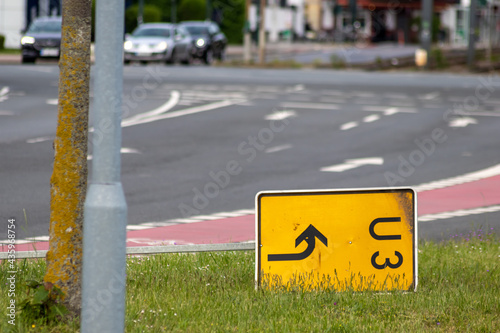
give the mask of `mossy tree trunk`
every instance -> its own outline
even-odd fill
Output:
[[[51,180],[50,227],[49,233],[50,239],[49,250],[47,254],[47,270],[44,278],[44,282],[55,285],[63,291],[64,303],[72,315],[79,315],[81,307],[81,282],[83,211],[87,185],[87,150],[90,70],[91,12],[91,0],[63,0],[63,13],[61,52],[59,64],[60,69],[59,86],[58,121],[56,136],[54,143],[55,156]]]

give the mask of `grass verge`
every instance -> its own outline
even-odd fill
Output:
[[[126,332],[427,332],[431,331],[456,332],[500,332],[500,239],[490,231],[484,234],[477,232],[442,243],[424,242],[419,243],[419,284],[417,293],[393,292],[389,293],[371,292],[354,293],[282,291],[254,290],[254,252],[228,252],[189,254],[172,254],[128,258],[127,266]],[[24,280],[41,280],[45,269],[45,260],[21,260],[17,262],[18,277],[15,300],[20,301],[25,295]],[[78,330],[78,322],[45,324],[17,316],[15,332],[74,332]],[[3,314],[0,324],[0,332],[7,332],[11,329],[6,314],[9,299],[7,281],[9,269],[5,261],[0,264],[0,305]]]
[[[12,54],[16,55],[19,54],[20,56],[21,52],[21,49],[17,49],[3,48],[5,49],[0,49],[0,54]]]

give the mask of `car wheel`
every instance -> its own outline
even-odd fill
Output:
[[[36,59],[35,57],[22,57],[22,62],[23,64],[28,63],[35,63]]]
[[[212,49],[207,49],[206,53],[205,51],[204,60],[205,64],[210,65],[212,64],[213,60],[213,53]]]
[[[226,49],[224,48],[220,51],[219,55],[219,59],[221,62],[226,60]]]
[[[191,65],[193,61],[192,55],[189,53],[185,56],[187,57],[180,62],[184,65]]]
[[[175,48],[172,50],[171,57],[165,61],[167,65],[168,64],[174,64],[177,58],[177,51]]]

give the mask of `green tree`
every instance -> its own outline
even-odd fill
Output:
[[[87,186],[87,156],[90,62],[91,22],[91,0],[63,0],[62,31],[58,102],[58,121],[54,146],[55,153],[53,171],[50,182],[51,186],[49,241],[49,249],[46,256],[47,268],[44,280],[47,286],[55,285],[64,293],[63,302],[73,315],[79,315],[81,307],[81,286],[83,214],[83,210]]]
[[[177,14],[178,22],[189,20],[205,20],[206,14],[206,0],[182,0],[178,6]]]
[[[148,4],[144,5],[143,14],[143,23],[152,22],[162,22],[162,12],[157,6]],[[125,12],[125,30],[129,33],[133,31],[137,26],[137,18],[139,10],[139,5],[131,5]]]
[[[225,34],[230,44],[241,44],[243,41],[243,32],[245,21],[245,0],[213,0],[212,7],[221,11],[222,15],[222,21],[220,25],[221,29]]]

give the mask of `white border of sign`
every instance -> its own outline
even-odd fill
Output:
[[[258,272],[259,264],[259,196],[267,194],[273,194],[277,195],[282,194],[297,194],[320,193],[360,192],[367,191],[382,191],[405,190],[411,190],[414,194],[414,246],[414,268],[415,272],[414,281],[415,279],[414,287],[414,291],[417,292],[418,280],[418,212],[418,192],[412,187],[378,187],[374,188],[357,188],[325,189],[303,190],[279,190],[275,191],[271,190],[267,190],[258,192],[255,197],[255,282],[255,289],[259,287],[258,283],[259,271]]]

